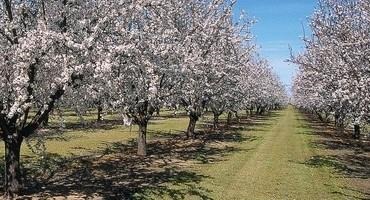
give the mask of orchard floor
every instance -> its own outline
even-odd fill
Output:
[[[94,130],[89,133],[74,131],[63,133],[71,139],[47,141],[48,150],[52,152],[46,160],[37,162],[28,157],[32,153],[24,148],[26,172],[28,186],[27,193],[23,198],[88,199],[217,199],[223,200],[238,199],[370,199],[370,144],[349,139],[335,137],[330,127],[311,120],[291,108],[266,116],[248,118],[242,115],[240,123],[235,123],[228,130],[221,127],[219,131],[213,131],[208,128],[207,119],[198,128],[197,140],[186,140],[183,136],[187,121],[186,117],[170,118],[156,118],[150,126],[149,156],[144,158],[135,156],[134,133],[128,132],[127,128],[119,127]]]

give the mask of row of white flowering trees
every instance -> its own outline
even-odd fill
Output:
[[[53,1],[35,0],[2,0],[0,6],[0,120],[1,136],[5,143],[5,192],[7,196],[12,196],[20,192],[22,187],[20,165],[20,149],[23,139],[35,134],[56,106],[61,105],[94,107],[101,111],[102,107],[110,108],[120,112],[131,118],[139,126],[138,143],[138,155],[146,155],[146,131],[148,123],[155,111],[165,106],[180,105],[188,112],[189,120],[188,137],[193,137],[196,123],[206,107],[211,108],[217,119],[224,111],[258,108],[260,112],[283,104],[286,100],[283,87],[266,62],[256,56],[249,31],[252,22],[248,20],[233,23],[232,9],[235,2],[224,0],[164,0],[160,1],[144,0],[133,1],[129,0],[57,0]]]
[[[314,14],[311,21],[311,25],[313,33],[312,37],[305,40],[306,44],[306,48],[304,53],[294,58],[293,61],[299,65],[299,71],[294,83],[293,90],[295,104],[299,107],[315,112],[323,121],[331,118],[335,121],[336,125],[343,128],[348,125],[353,125],[354,129],[354,137],[359,139],[361,127],[369,120],[370,106],[370,6],[370,0],[324,0],[319,3],[318,8]]]

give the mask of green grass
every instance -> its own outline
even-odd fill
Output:
[[[107,128],[94,128],[68,129],[63,129],[62,134],[57,134],[48,138],[45,143],[46,147],[48,153],[58,154],[63,156],[76,155],[82,155],[87,154],[96,150],[110,145],[110,143],[119,142],[127,142],[136,138],[138,127],[133,125],[132,128],[121,125],[114,125]],[[168,118],[155,117],[149,122],[148,129],[148,138],[149,140],[154,137],[162,136],[166,134],[175,134],[186,129],[188,121],[187,117],[172,118],[168,119]],[[79,125],[79,118],[72,112],[66,112],[64,119],[66,123],[71,123],[74,125]],[[85,116],[84,115],[84,120],[89,123],[93,123],[96,119],[96,112],[92,112]],[[22,156],[33,156],[32,153],[26,144],[23,144],[21,151]],[[53,117],[50,122],[51,127],[57,127],[60,121],[57,117]],[[104,117],[107,120],[121,120],[117,115],[108,115]],[[0,143],[0,155],[4,155],[4,144]],[[160,115],[167,117],[171,114],[166,110]],[[30,144],[36,144],[31,140]]]
[[[310,199],[355,199],[362,195],[353,191],[344,190],[346,183],[334,173],[332,165],[328,165],[316,163],[318,167],[312,167],[312,163],[308,163],[316,156],[323,153],[318,149],[314,149],[310,144],[314,137],[305,122],[299,114],[291,108],[288,109],[277,113],[277,116],[272,118],[266,122],[262,122],[253,129],[242,133],[246,136],[254,136],[255,140],[252,141],[248,140],[239,144],[234,144],[234,147],[239,149],[239,151],[228,156],[223,161],[209,164],[198,164],[191,166],[192,171],[203,175],[208,178],[202,180],[198,186],[208,192],[211,199]],[[199,196],[189,195],[184,199],[199,199]],[[178,189],[184,186],[178,186],[169,186]]]
[[[271,116],[242,121],[238,129],[219,134],[233,136],[229,139],[184,141],[180,138],[173,150],[164,154],[156,153],[150,156],[149,160],[136,158],[131,160],[132,155],[126,155],[120,151],[105,157],[93,157],[91,171],[95,173],[108,173],[101,177],[92,176],[96,181],[114,179],[118,185],[125,183],[118,177],[122,176],[124,180],[134,180],[138,182],[135,193],[128,194],[130,198],[137,199],[232,199],[350,199],[365,198],[361,193],[346,188],[353,188],[342,175],[334,171],[344,166],[330,159],[326,159],[326,150],[311,144],[317,137],[300,114],[292,108],[277,112],[273,112]],[[49,138],[46,142],[47,152],[65,156],[94,154],[114,143],[128,143],[137,137],[135,125],[130,132],[129,128],[119,125],[111,126],[104,128],[65,129],[61,135]],[[161,117],[151,120],[148,129],[148,140],[164,139],[175,134],[183,134],[186,129],[188,120],[186,116],[175,118],[168,118],[170,112],[164,112]],[[127,164],[134,166],[132,170],[136,169],[139,176],[134,179],[127,174],[126,168]],[[66,122],[78,124],[78,119],[71,111],[65,118]],[[28,156],[32,155],[27,146],[23,145],[22,156]],[[91,113],[84,118],[89,122],[95,121],[95,113]],[[119,119],[116,115],[108,115],[105,119],[112,120]],[[152,146],[152,149],[163,149],[167,146],[165,141],[160,147]],[[52,119],[51,125],[56,126],[58,120]],[[212,116],[208,115],[202,121],[210,120]],[[123,161],[117,166],[111,161]],[[99,185],[94,182],[93,186],[100,189]],[[147,174],[139,174],[145,169]],[[3,143],[0,150],[3,155]],[[63,173],[60,178],[64,181]],[[171,143],[171,136],[167,142]],[[160,165],[164,162],[169,164]],[[183,158],[182,153],[186,154]]]

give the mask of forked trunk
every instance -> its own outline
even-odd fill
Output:
[[[144,120],[139,123],[138,122],[139,129],[137,143],[138,143],[138,147],[137,154],[140,156],[146,156],[147,154],[146,134],[147,132],[147,121]]]
[[[19,195],[22,189],[22,183],[20,165],[20,150],[22,142],[22,138],[20,137],[16,137],[12,135],[8,135],[6,139],[4,140],[5,144],[5,165],[4,190],[5,194],[4,195],[5,197],[10,199],[17,195]]]

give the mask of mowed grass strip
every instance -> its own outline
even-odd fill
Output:
[[[200,136],[205,139],[185,141],[180,138],[173,140],[179,134],[186,130],[188,120],[186,116],[172,117],[170,113],[165,113],[160,117],[156,117],[149,123],[148,138],[160,146],[152,147],[151,154],[148,159],[136,157],[123,150],[104,157],[100,157],[101,150],[108,148],[116,143],[128,143],[137,137],[137,128],[133,126],[131,132],[129,127],[122,126],[117,115],[108,116],[107,126],[87,127],[67,127],[60,136],[46,141],[47,152],[69,157],[75,155],[98,154],[88,159],[92,159],[90,168],[92,180],[83,180],[93,188],[102,189],[109,194],[101,194],[95,190],[97,196],[106,197],[112,195],[122,196],[131,199],[286,199],[364,199],[363,194],[346,188],[352,188],[343,176],[339,174],[329,165],[311,165],[315,157],[327,154],[325,150],[312,144],[316,137],[303,116],[291,107],[285,110],[272,113],[268,116],[254,117],[250,119],[243,116],[241,122],[232,126],[229,130],[210,131],[208,120],[212,119],[208,114],[198,126],[198,131],[203,132]],[[113,180],[116,185],[112,191],[93,182],[103,182],[107,180]],[[69,183],[62,174],[54,177],[72,185],[69,189],[76,189],[74,183]],[[21,153],[26,156],[33,155],[25,144]],[[69,116],[67,121],[77,126],[77,116]],[[85,188],[75,191],[77,196],[85,195]],[[105,172],[101,166],[110,166],[114,171]],[[132,186],[131,182],[125,183],[126,180],[137,182],[134,189],[125,187]],[[178,149],[166,150],[167,143]],[[94,115],[85,119],[90,123],[94,121]],[[51,127],[56,126],[57,120],[51,120]],[[220,137],[212,139],[212,135]],[[118,166],[111,164],[119,162]],[[126,170],[128,164],[132,167]],[[140,174],[145,170],[147,174]],[[45,196],[43,192],[38,196]],[[211,138],[206,138],[209,133]],[[225,115],[221,120],[225,121]],[[117,193],[116,189],[123,193]]]
[[[252,126],[247,126],[243,134],[245,138],[250,138],[243,142],[231,144],[237,151],[216,163],[198,164],[191,166],[192,170],[207,177],[200,182],[199,187],[209,192],[209,199],[280,199],[354,199],[363,198],[362,194],[352,190],[344,190],[347,186],[342,176],[335,173],[333,169],[329,167],[313,167],[308,163],[314,156],[325,153],[324,150],[314,148],[310,143],[317,137],[312,134],[312,130],[308,128],[307,123],[297,111],[290,107],[287,109],[279,112],[275,112],[269,120],[265,121],[261,121]],[[199,196],[194,196],[190,194],[184,199],[199,199]],[[172,186],[178,189],[179,186]]]

